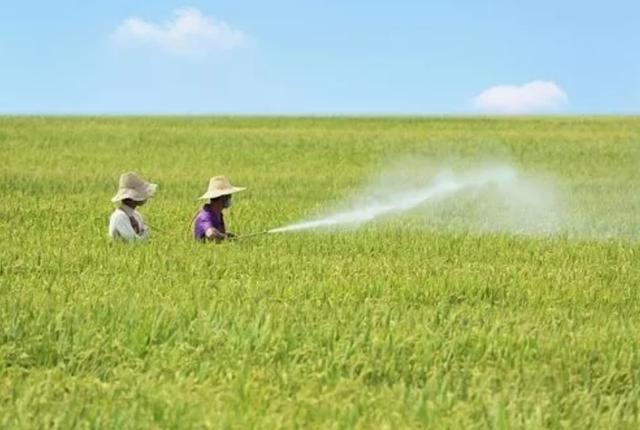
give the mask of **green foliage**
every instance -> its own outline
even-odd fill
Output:
[[[552,173],[595,214],[611,213],[637,232],[639,175],[640,120],[636,118],[443,119],[397,118],[0,118],[0,194],[0,410],[0,428],[404,428],[639,428],[640,396],[640,268],[637,243],[624,238],[572,240],[566,237],[524,237],[426,229],[402,219],[353,231],[269,235],[221,245],[198,245],[189,238],[189,223],[210,175],[225,174],[248,190],[238,195],[227,217],[232,230],[241,234],[281,226],[335,205],[395,159],[409,156],[438,160],[503,158],[522,168]],[[157,197],[140,210],[156,230],[147,244],[131,246],[108,243],[106,229],[119,174],[130,169],[159,184]]]

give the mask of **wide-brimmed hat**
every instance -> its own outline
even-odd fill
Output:
[[[221,196],[233,194],[233,193],[245,190],[246,188],[242,187],[238,187],[232,186],[228,179],[224,176],[215,176],[210,179],[207,191],[198,199],[203,200],[214,199]]]
[[[129,173],[125,173],[120,176],[119,184],[119,188],[116,194],[112,199],[112,202],[118,202],[126,199],[130,199],[136,201],[140,201],[147,200],[155,194],[158,185],[144,181],[138,177],[136,173],[130,172]]]

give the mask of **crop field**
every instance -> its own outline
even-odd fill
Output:
[[[323,428],[640,428],[640,117],[565,118],[446,118],[4,117],[0,119],[0,354],[0,428]],[[566,209],[561,230],[520,233],[514,230],[468,228],[462,208],[449,207],[447,214],[418,210],[348,229],[308,230],[264,235],[217,245],[196,243],[189,237],[189,222],[210,177],[221,173],[248,190],[236,196],[226,218],[231,231],[241,234],[276,228],[334,210],[389,168],[397,169],[404,162],[460,166],[494,160],[552,179]],[[130,170],[159,185],[157,195],[140,210],[153,231],[149,241],[139,245],[109,243],[107,224],[119,175]]]

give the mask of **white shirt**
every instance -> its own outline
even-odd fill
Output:
[[[147,239],[149,232],[148,228],[145,225],[141,214],[135,210],[123,204],[111,214],[108,228],[109,236],[114,239],[122,239],[126,241],[139,241]],[[129,217],[133,217],[138,223],[141,233],[137,234],[134,229],[129,218]]]

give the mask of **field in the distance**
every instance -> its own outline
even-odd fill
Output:
[[[511,428],[638,428],[640,422],[640,251],[637,240],[640,214],[640,118],[445,119],[149,118],[15,118],[0,118],[0,369],[0,428],[290,428]],[[354,231],[289,233],[211,247],[191,242],[187,226],[210,175],[223,174],[249,189],[237,197],[227,219],[232,230],[241,233],[277,227],[334,206],[392,161],[414,157],[435,160],[502,159],[521,169],[549,173],[578,202],[587,219],[618,225],[626,234],[606,239],[597,236],[602,226],[583,226],[584,238],[519,236],[423,228],[414,215]],[[130,169],[159,184],[158,194],[141,212],[159,231],[143,246],[117,246],[106,241],[106,226],[119,174]]]

